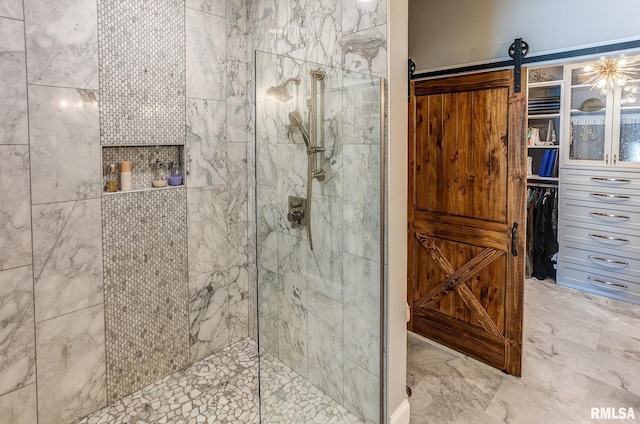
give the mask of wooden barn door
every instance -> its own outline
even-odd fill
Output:
[[[409,200],[409,260],[408,295],[412,313],[408,329],[518,377],[521,373],[521,361],[525,243],[525,188],[526,184],[525,145],[526,96],[524,87],[521,93],[513,92],[513,71],[507,70],[434,80],[413,82],[410,107]]]

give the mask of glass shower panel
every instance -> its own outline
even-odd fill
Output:
[[[381,397],[381,228],[381,182],[384,157],[382,153],[381,108],[383,79],[346,71],[328,66],[256,51],[256,221],[258,342],[260,349],[260,389],[261,421],[265,423],[357,422],[380,423]]]

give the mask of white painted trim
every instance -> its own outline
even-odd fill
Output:
[[[409,399],[405,399],[396,409],[391,415],[389,419],[389,424],[410,424],[410,404],[408,400]]]

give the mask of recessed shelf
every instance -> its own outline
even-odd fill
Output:
[[[531,88],[548,87],[561,86],[563,82],[562,80],[553,80],[551,81],[537,82],[529,83],[527,87]]]
[[[549,119],[558,118],[560,117],[560,113],[546,114],[533,114],[529,113],[528,115],[528,119],[530,120],[537,119]]]
[[[529,175],[528,177],[527,175],[527,180],[546,181],[557,182],[559,181],[559,177],[541,177],[537,175]]]
[[[183,184],[176,186],[170,186],[168,185],[164,187],[157,187],[159,188],[154,187],[142,188],[134,189],[126,191],[106,192],[102,192],[103,196],[105,196],[123,194],[140,192],[151,191],[163,190],[172,189],[184,188],[187,187]]]
[[[558,145],[540,146],[538,145],[528,145],[527,148],[532,149],[559,149],[560,146]]]

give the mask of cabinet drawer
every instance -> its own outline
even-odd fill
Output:
[[[569,199],[561,199],[559,203],[559,216],[561,221],[567,220],[574,221],[586,224],[605,225],[611,227],[613,231],[621,231],[625,232],[630,231],[640,236],[640,212],[637,207],[630,205],[604,205],[590,201],[584,201]]]
[[[621,300],[629,301],[635,303],[640,303],[640,284],[630,280],[626,277],[613,273],[603,273],[600,269],[563,262],[558,262],[557,284]]]
[[[615,273],[626,276],[634,281],[640,281],[640,258],[634,256],[636,255],[626,253],[624,254],[613,249],[604,249],[582,244],[574,243],[560,240],[560,260],[578,265],[591,267],[601,270],[601,272],[608,272]]]
[[[598,189],[603,190],[613,189],[618,190],[640,190],[640,177],[639,173],[629,172],[620,172],[613,170],[592,170],[564,168],[560,170],[560,178],[561,184],[583,186],[587,186],[591,188],[584,188],[584,190],[594,190]]]
[[[620,232],[620,229],[613,228],[605,225],[592,224],[587,226],[581,223],[568,221],[561,221],[561,225],[559,225],[559,237],[562,241],[577,243],[590,247],[601,252],[615,251],[616,253],[621,255],[640,259],[640,236],[632,234],[629,232]]]
[[[637,208],[640,207],[640,191],[627,190],[619,188],[607,188],[569,185],[565,184],[560,184],[560,199],[586,201],[591,203],[594,207],[603,208],[611,208],[616,209],[620,206],[629,206]]]

